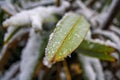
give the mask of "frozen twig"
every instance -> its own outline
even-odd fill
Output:
[[[23,0],[21,0],[22,5],[24,9],[31,9],[39,6],[43,6],[48,5],[55,4],[56,1],[54,0],[43,0],[36,2],[30,2],[26,4],[25,3]]]
[[[101,27],[103,28],[101,29],[108,29],[114,18],[118,12],[120,8],[120,4],[119,6],[120,0],[112,0],[112,2],[110,6],[109,11],[107,13],[107,17],[106,15],[105,21]]]
[[[118,47],[115,48],[119,50],[120,48],[120,42],[119,44],[120,40],[119,36],[118,36],[113,32],[105,30],[98,29],[94,31],[94,33],[102,35],[107,37],[111,39]]]
[[[77,0],[76,0],[76,4],[81,8],[79,11],[79,13],[83,14],[87,19],[91,19],[90,18],[94,13],[95,12],[91,10],[85,6],[82,2],[83,1]]]
[[[94,5],[94,3],[98,0],[87,0],[85,3],[87,7],[90,7]]]
[[[20,69],[21,73],[20,74],[20,79],[18,80],[30,80],[32,77],[32,75],[36,66],[38,60],[40,53],[39,55],[39,50],[41,46],[42,39],[41,34],[37,32],[37,34],[33,28],[30,30],[30,37],[25,48],[23,49],[21,58],[22,60],[20,64]],[[27,65],[26,63],[27,61]]]
[[[115,26],[111,26],[110,29],[111,30],[118,34],[120,37],[120,28],[119,28]]]
[[[104,73],[103,73],[101,64],[99,60],[95,58],[91,58],[81,54],[78,55],[83,69],[84,74],[83,74],[86,80],[105,80],[104,77]]]
[[[5,75],[0,79],[2,80],[11,80],[12,76],[13,78],[15,74],[16,76],[16,74],[19,70],[19,62],[15,63],[10,67],[11,68],[7,71],[6,71]]]
[[[0,56],[0,69],[3,69],[5,63],[8,59],[10,55],[11,55],[9,50],[9,46],[12,46],[14,40],[15,42],[16,39],[20,39],[23,35],[24,34],[28,33],[29,31],[29,29],[22,29],[20,30],[11,38],[9,42],[4,45],[1,51]],[[10,35],[13,28],[14,27],[9,27],[9,29],[7,33],[5,35],[5,41],[6,39],[9,35]],[[14,42],[14,44],[15,44],[15,43]]]
[[[5,2],[2,6],[1,4],[1,9],[2,9],[10,15],[13,15],[17,13],[17,12],[14,5],[12,4],[10,0],[5,0]]]
[[[38,7],[34,9],[30,10],[23,11],[10,18],[3,22],[3,26],[5,27],[12,26],[16,27],[20,26],[31,25],[32,23],[32,26],[36,28],[41,29],[40,26],[45,19],[47,19],[54,14],[63,14],[64,13],[66,8],[69,7],[69,3],[65,1],[65,2],[62,3],[60,7],[51,6],[47,7]],[[35,21],[41,21],[39,23]]]

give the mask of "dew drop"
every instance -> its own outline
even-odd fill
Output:
[[[47,58],[45,57],[43,60],[43,64],[49,68],[51,68],[52,64],[49,63]]]

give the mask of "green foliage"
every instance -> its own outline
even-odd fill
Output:
[[[80,44],[84,38],[87,33],[89,29],[89,25],[88,23],[83,17],[73,13],[69,13],[65,15],[62,19],[62,20],[59,21],[54,31],[51,35],[46,49],[46,54],[47,54],[46,56],[49,62],[55,62],[60,61],[62,60],[73,52]]]
[[[98,58],[102,60],[113,61],[115,61],[115,58],[109,55],[111,54],[108,54],[114,51],[114,48],[111,47],[106,45],[94,42],[86,40],[84,40],[81,44],[77,50],[77,52],[83,54],[87,56],[94,57]]]

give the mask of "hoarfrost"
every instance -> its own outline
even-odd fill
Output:
[[[21,35],[22,35],[29,32],[29,29],[22,29],[20,30],[15,34],[14,35],[7,44],[4,45],[1,51],[0,58],[1,59],[6,51],[10,43],[14,41],[12,40],[14,40],[21,37]],[[6,41],[6,40],[11,34],[15,29],[15,27],[9,27],[8,30],[9,31],[5,34],[4,41]]]
[[[11,26],[11,28],[10,26],[7,30],[7,33],[5,34],[4,41],[6,41],[6,40],[11,33],[15,30],[15,28]]]
[[[115,48],[119,50],[120,47],[120,39],[119,36],[117,36],[114,32],[111,32],[112,31],[100,30],[100,29],[95,30],[94,33],[100,34],[105,36],[111,39],[117,46],[116,48],[115,45],[112,45],[112,46],[114,46]],[[109,44],[108,44],[109,45]],[[111,45],[111,44],[110,45]]]
[[[113,77],[113,75],[111,71],[107,70],[104,71],[106,78],[106,80],[114,80]]]
[[[99,60],[95,58],[88,57],[81,54],[80,53],[79,58],[81,62],[81,64],[83,68],[84,72],[84,76],[89,80],[106,80],[104,78],[104,74],[102,70],[102,67]]]
[[[36,65],[38,60],[39,54],[39,50],[41,46],[39,45],[41,45],[41,41],[42,37],[41,37],[40,33],[36,33],[34,29],[32,28],[30,31],[30,36],[26,46],[23,50],[22,53],[20,67],[20,72],[21,70],[20,76],[20,80],[30,80],[34,71]]]
[[[55,33],[51,33],[49,37],[49,41],[50,40],[53,38],[53,34]]]
[[[46,57],[43,59],[43,64],[49,68],[51,68],[52,64],[50,64]]]
[[[10,80],[10,78],[12,78],[15,73],[16,73],[19,68],[20,64],[19,66],[19,62],[18,62],[16,63],[15,63],[12,65],[8,71],[6,71],[5,75],[0,79],[3,80]]]
[[[42,7],[42,6],[35,8],[31,10],[26,11],[28,10],[26,10],[19,13],[4,21],[3,24],[4,27],[14,26],[15,27],[29,25],[32,23],[32,25],[39,29],[42,29],[40,27],[42,26],[40,26],[45,19],[49,19],[49,17],[56,13],[57,14],[63,14],[64,13],[66,8],[69,7],[69,3],[67,1],[63,1],[61,6],[59,7],[52,6],[46,7]],[[38,22],[39,21],[41,22]]]
[[[110,29],[111,30],[115,32],[120,35],[120,28],[113,26],[111,26]]]

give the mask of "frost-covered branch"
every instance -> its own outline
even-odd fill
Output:
[[[16,73],[17,72],[18,72],[20,64],[19,66],[19,62],[16,63],[14,63],[10,68],[8,71],[6,71],[5,75],[0,79],[3,80],[11,80],[12,76],[13,78],[14,76]]]
[[[118,36],[113,32],[105,30],[98,29],[94,31],[94,33],[102,35],[107,37],[111,39],[117,46],[118,47],[114,47],[119,50],[120,46],[120,42],[119,44],[120,39],[119,36]]]
[[[111,26],[110,29],[111,30],[120,36],[120,28],[113,26]]]
[[[17,27],[18,26],[22,26],[34,24],[34,22],[41,20],[38,24],[38,21],[36,25],[33,26],[35,27],[39,29],[40,29],[40,25],[43,24],[40,22],[44,22],[45,19],[47,19],[54,14],[63,14],[64,13],[66,8],[69,7],[69,3],[65,1],[65,3],[64,1],[60,7],[50,6],[52,7],[41,7],[43,6],[39,7],[35,8],[35,9],[23,11],[19,13],[14,16],[13,16],[5,21],[3,23],[4,28],[5,27],[12,26]]]
[[[104,29],[108,29],[114,18],[118,12],[120,8],[120,4],[119,6],[120,0],[112,0],[112,2],[110,6],[109,11],[107,13],[107,17],[106,15],[105,21],[101,27]]]
[[[29,9],[34,8],[40,6],[48,5],[55,4],[56,1],[54,0],[43,0],[36,2],[30,2],[26,4],[25,4],[24,0],[21,0],[21,3],[24,9]]]
[[[85,74],[83,74],[85,78],[85,80],[105,80],[104,77],[104,73],[103,73],[101,64],[99,60],[95,58],[91,58],[81,54],[78,55],[81,63],[82,69],[83,67],[83,73]]]
[[[6,0],[3,2],[5,3],[1,5],[1,9],[8,13],[9,15],[13,15],[17,13],[17,12],[14,5],[11,3],[11,0]]]
[[[20,72],[21,70],[20,76],[20,80],[31,80],[32,76],[33,73],[35,68],[38,61],[39,55],[40,55],[39,52],[40,47],[42,47],[41,43],[42,41],[42,37],[40,33],[36,33],[34,29],[32,28],[30,31],[30,36],[26,46],[23,50],[22,53],[20,67]]]

